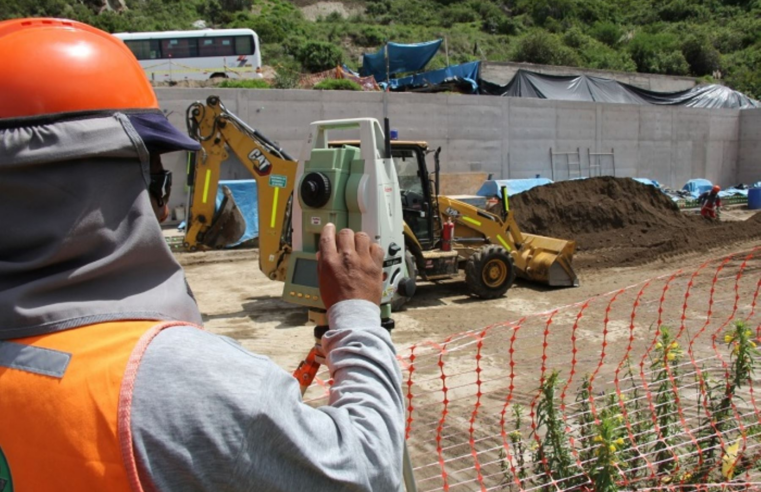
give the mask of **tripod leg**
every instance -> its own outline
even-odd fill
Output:
[[[294,371],[293,375],[299,383],[302,396],[304,395],[306,391],[313,381],[320,367],[320,363],[316,361],[317,357],[317,348],[313,347],[305,359],[299,364],[298,368]]]
[[[299,383],[302,395],[303,396],[308,388],[312,383],[321,365],[324,361],[324,356],[321,343],[322,336],[327,332],[328,326],[316,326],[314,329],[315,344],[306,357],[299,365],[293,374]]]
[[[403,478],[406,492],[417,492],[416,484],[413,471],[412,464],[410,459],[406,439],[404,443],[403,456]]]

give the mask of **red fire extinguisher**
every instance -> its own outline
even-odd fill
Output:
[[[451,251],[452,247],[452,240],[454,236],[454,231],[455,225],[452,221],[451,217],[447,217],[447,222],[443,225],[442,238],[442,251]]]

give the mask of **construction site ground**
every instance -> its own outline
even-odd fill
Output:
[[[439,341],[461,331],[476,329],[577,302],[685,268],[697,267],[706,260],[729,253],[746,250],[759,244],[759,237],[734,239],[728,236],[723,241],[713,241],[708,247],[688,248],[684,253],[653,254],[646,258],[638,257],[636,266],[615,266],[610,265],[611,249],[581,250],[574,258],[581,285],[576,288],[549,288],[518,279],[505,297],[493,300],[482,300],[469,297],[462,278],[436,283],[420,282],[415,296],[402,312],[395,313],[396,328],[392,337],[400,351],[412,344],[426,340]],[[258,249],[238,249],[233,250],[175,254],[185,270],[204,317],[206,330],[236,339],[247,349],[269,357],[286,370],[292,370],[313,345],[312,328],[308,325],[306,309],[280,300],[284,284],[268,280],[258,269]],[[726,211],[722,220],[759,222],[748,209],[734,208]],[[647,254],[642,251],[632,251],[635,255]],[[537,353],[542,348],[537,344]]]

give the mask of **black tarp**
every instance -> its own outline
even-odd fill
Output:
[[[503,86],[479,79],[480,94],[510,97],[521,97],[571,101],[583,101],[649,105],[675,105],[699,108],[718,108],[741,109],[761,107],[761,103],[727,87],[715,84],[697,86],[687,90],[675,92],[654,92],[610,79],[585,75],[573,76],[561,76],[541,74],[520,69],[509,83]]]

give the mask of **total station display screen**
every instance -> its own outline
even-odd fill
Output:
[[[312,259],[297,258],[295,262],[293,275],[292,278],[292,283],[309,287],[318,288],[317,261]]]

